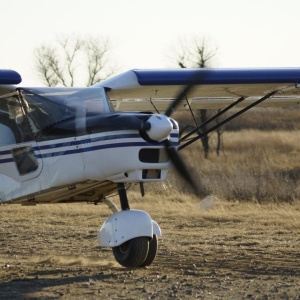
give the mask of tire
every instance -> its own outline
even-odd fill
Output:
[[[149,247],[149,238],[145,237],[138,237],[128,241],[117,247],[112,248],[114,256],[118,263],[123,266],[126,267],[132,268],[139,267],[144,263],[148,255]]]
[[[151,265],[154,260],[155,259],[158,247],[158,240],[156,235],[153,235],[153,237],[151,241],[149,243],[149,249],[148,254],[145,260],[140,266],[141,267],[145,267]]]

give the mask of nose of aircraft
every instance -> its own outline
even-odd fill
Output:
[[[150,124],[150,128],[147,132],[148,137],[153,140],[159,142],[164,140],[168,138],[173,128],[173,124],[167,116],[158,114],[160,115],[152,115],[147,121],[148,124]]]

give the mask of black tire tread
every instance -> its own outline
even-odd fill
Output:
[[[140,267],[144,262],[148,255],[149,247],[149,239],[146,237],[138,237],[128,241],[128,249],[125,253],[120,250],[120,247],[115,247],[113,248],[113,252],[114,256],[118,263],[125,267],[133,268],[136,267]]]
[[[149,249],[148,254],[145,260],[140,266],[141,267],[145,267],[151,265],[154,260],[155,259],[158,247],[158,240],[156,235],[153,235],[153,237],[151,241],[149,243]]]

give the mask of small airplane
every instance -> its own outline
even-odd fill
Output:
[[[144,211],[130,209],[126,188],[129,183],[140,183],[141,194],[144,194],[144,183],[164,181],[172,164],[197,193],[197,183],[193,179],[178,152],[209,132],[198,133],[201,125],[184,136],[179,138],[179,125],[171,116],[174,110],[185,110],[191,112],[200,109],[218,109],[218,113],[210,121],[234,107],[240,107],[240,110],[220,123],[222,125],[256,105],[271,106],[297,106],[300,102],[300,68],[274,68],[272,69],[187,69],[131,70],[87,88],[32,87],[20,87],[21,77],[15,70],[0,70],[0,204],[11,204],[34,205],[40,203],[68,203],[85,202],[97,204],[104,203],[111,209],[112,213],[100,228],[97,238],[100,246],[112,248],[113,254],[118,263],[125,267],[142,267],[149,266],[155,258],[158,246],[157,237],[162,234],[160,226]],[[120,210],[109,197],[117,192],[120,197]],[[216,129],[215,125],[209,131]]]

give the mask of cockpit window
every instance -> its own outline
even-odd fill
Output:
[[[87,117],[106,113],[111,111],[110,105],[103,88],[34,88],[30,89],[20,89],[22,94],[25,107],[29,118],[31,118],[35,125],[40,131],[67,120],[73,119],[76,121],[81,122]]]

